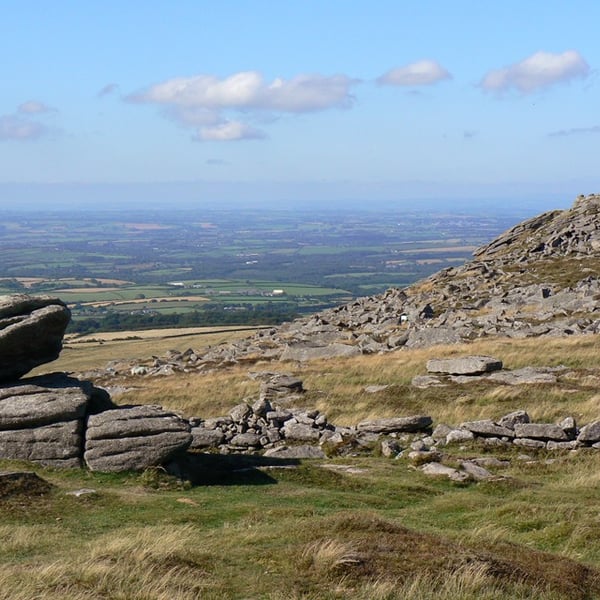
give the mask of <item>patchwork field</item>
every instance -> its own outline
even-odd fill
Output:
[[[180,326],[264,324],[275,323],[395,286],[405,286],[443,267],[463,262],[473,249],[502,230],[517,217],[496,215],[428,214],[384,209],[372,212],[352,210],[326,211],[191,210],[157,211],[147,214],[94,210],[71,214],[67,220],[61,213],[35,214],[3,210],[0,228],[0,249],[3,259],[0,269],[0,294],[21,292],[54,294],[68,303],[73,312],[72,331],[86,332]]]

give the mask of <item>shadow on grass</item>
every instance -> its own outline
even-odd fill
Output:
[[[169,473],[196,486],[207,485],[263,485],[276,484],[277,480],[269,474],[269,470],[290,469],[296,469],[300,464],[299,459],[268,458],[260,456],[235,454],[227,455],[204,453],[187,453],[169,465],[168,469]]]

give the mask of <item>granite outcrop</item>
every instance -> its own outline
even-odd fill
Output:
[[[59,355],[70,312],[63,302],[52,297],[19,295],[0,298],[0,458],[25,460],[57,468],[81,467],[84,462],[93,471],[120,471],[160,465],[188,447],[191,441],[190,426],[184,419],[159,407],[117,407],[106,391],[90,383],[59,373],[23,378],[34,367],[53,361]]]
[[[0,381],[10,381],[20,378],[36,367],[56,359],[62,348],[63,337],[70,318],[70,311],[60,299],[46,296],[11,295],[13,296],[0,296]]]

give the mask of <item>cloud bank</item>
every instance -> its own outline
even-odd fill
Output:
[[[452,78],[451,74],[441,65],[437,62],[432,60],[422,60],[400,67],[395,68],[388,71],[377,79],[377,83],[381,85],[408,86],[416,86],[431,85]]]
[[[548,52],[539,51],[519,62],[503,68],[489,71],[481,81],[480,87],[486,91],[497,92],[503,92],[514,89],[526,94],[560,83],[566,82],[576,78],[586,78],[590,72],[590,68],[580,53],[574,50],[568,50],[562,53],[556,54]]]
[[[2,115],[0,118],[0,141],[24,141],[40,139],[47,131],[46,127],[40,123],[23,119],[16,115]]]
[[[128,96],[126,100],[133,103],[158,105],[164,107],[166,115],[182,125],[196,127],[195,140],[227,141],[263,138],[265,134],[246,123],[226,117],[228,112],[241,113],[247,116],[257,113],[278,113],[297,114],[315,112],[335,108],[350,108],[355,100],[349,91],[356,81],[344,75],[325,76],[316,74],[300,74],[288,80],[277,78],[268,83],[258,71],[243,71],[222,79],[211,75],[202,74],[191,77],[170,79]]]

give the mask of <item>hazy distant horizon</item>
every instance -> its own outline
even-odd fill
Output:
[[[586,189],[576,184],[538,186],[518,183],[503,186],[422,184],[378,184],[343,182],[201,182],[192,182],[124,183],[0,183],[1,208],[12,210],[32,210],[149,209],[231,208],[331,210],[344,209],[378,211],[405,209],[411,211],[422,210],[507,213],[526,215],[553,209],[570,207],[577,195],[595,193],[595,189]]]

